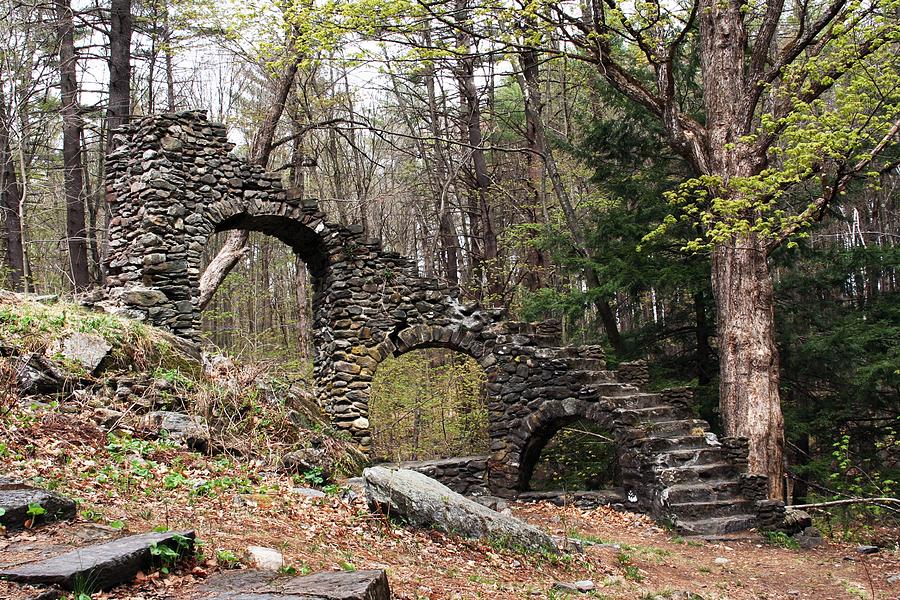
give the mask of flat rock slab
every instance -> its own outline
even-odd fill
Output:
[[[32,487],[21,482],[6,478],[0,478],[0,513],[0,524],[8,530],[13,531],[25,528],[26,523],[35,526],[58,520],[68,520],[74,518],[76,511],[76,505],[74,501],[57,493]],[[44,511],[39,515],[28,514],[31,506],[39,506]]]
[[[363,470],[368,503],[390,516],[400,517],[412,525],[420,527],[434,527],[453,534],[471,538],[489,539],[514,548],[533,550],[558,551],[551,537],[541,530],[514,517],[499,513],[459,494],[435,480],[415,471],[376,466]]]
[[[154,560],[150,549],[155,545],[165,545],[182,552],[189,550],[193,543],[194,531],[181,532],[149,533],[120,538],[110,542],[80,548],[50,559],[20,565],[0,572],[0,578],[26,583],[56,585],[69,589],[77,587],[98,590],[107,589],[131,580],[138,572],[153,567]],[[190,541],[190,546],[179,548],[181,536]]]
[[[294,577],[277,576],[269,572],[253,570],[227,572],[211,580],[201,588],[207,595],[201,595],[197,600],[390,600],[391,596],[386,573],[382,570],[365,570],[349,572],[324,572],[306,576]]]

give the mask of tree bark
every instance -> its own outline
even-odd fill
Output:
[[[720,365],[719,406],[726,435],[746,437],[750,441],[749,472],[768,476],[769,498],[781,499],[783,495],[783,463],[784,431],[779,392],[779,364],[775,336],[773,286],[767,259],[766,243],[755,236],[735,231],[729,239],[714,244],[712,260],[712,285],[716,301]],[[741,137],[745,134],[747,86],[745,76],[747,33],[742,2],[736,1],[701,0],[699,13],[700,61],[705,85],[703,97],[706,119],[706,153],[693,161],[721,179],[721,188],[711,190],[713,197],[731,195],[728,187],[732,178],[752,176],[760,171],[766,161]],[[747,213],[745,218],[752,223],[757,215]]]
[[[110,9],[110,31],[109,36],[110,54],[108,62],[109,74],[109,97],[107,115],[107,152],[114,150],[113,132],[119,127],[128,122],[131,109],[131,45],[132,29],[131,0],[111,0]]]
[[[77,98],[78,94],[77,81],[73,15],[69,0],[56,0],[55,4],[59,42],[59,58],[63,144],[64,183],[66,204],[66,228],[67,242],[70,261],[70,274],[75,291],[83,291],[91,285],[88,262],[84,199],[83,195],[84,179],[81,157],[81,136],[82,124],[78,111]]]
[[[248,251],[247,243],[249,239],[249,232],[245,230],[234,230],[229,232],[222,248],[210,262],[200,278],[199,287],[198,309],[202,311],[208,306],[216,291],[233,268]]]
[[[25,276],[25,257],[20,216],[20,206],[23,196],[22,188],[19,182],[10,140],[9,117],[2,88],[0,86],[0,195],[2,195],[2,208],[5,221],[6,244],[5,253],[5,259],[9,272],[9,281],[11,288],[18,291],[27,290],[27,284]]]
[[[773,285],[767,262],[764,244],[753,236],[739,235],[724,243],[716,244],[712,259],[712,283],[716,299],[719,347],[720,389],[719,405],[726,435],[745,437],[750,441],[749,472],[768,475],[769,497],[780,499],[783,494],[783,471],[784,425],[779,396],[779,361],[774,336]]]

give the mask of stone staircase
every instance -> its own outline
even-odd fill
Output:
[[[689,390],[674,390],[658,393],[641,392],[639,385],[646,381],[646,375],[637,377],[638,385],[624,381],[622,374],[607,369],[601,350],[589,346],[566,348],[561,354],[569,369],[569,377],[583,384],[578,399],[606,404],[615,415],[617,441],[620,445],[623,477],[626,488],[640,488],[644,490],[637,502],[638,508],[671,525],[680,533],[687,535],[715,535],[750,529],[758,524],[758,501],[764,498],[765,478],[746,476],[746,442],[738,439],[718,439],[705,420],[695,419],[689,406],[691,396]],[[628,364],[626,376],[631,379],[641,368]]]

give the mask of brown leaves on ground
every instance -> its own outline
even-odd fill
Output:
[[[243,464],[221,457],[207,457],[163,444],[125,438],[113,444],[78,416],[10,414],[0,425],[8,434],[0,459],[0,471],[54,488],[80,500],[80,519],[139,533],[161,526],[176,529],[194,529],[202,543],[199,557],[172,574],[145,573],[133,584],[93,598],[125,599],[190,598],[204,579],[232,566],[250,544],[269,547],[282,551],[287,565],[300,574],[322,570],[386,568],[397,599],[489,599],[553,598],[550,588],[555,581],[593,580],[597,587],[594,598],[642,599],[652,592],[686,590],[710,599],[805,598],[818,600],[866,597],[889,598],[898,594],[886,582],[887,575],[900,571],[896,551],[863,557],[851,545],[831,544],[813,551],[786,550],[763,544],[758,538],[745,535],[727,542],[709,543],[676,538],[644,516],[602,508],[591,510],[547,504],[513,504],[513,513],[555,534],[584,540],[585,553],[560,556],[518,553],[512,550],[433,531],[411,529],[370,512],[359,492],[343,490],[323,498],[311,498],[291,489],[303,482],[252,464]],[[57,543],[52,526],[23,534]],[[12,534],[4,540],[9,548],[18,542]]]

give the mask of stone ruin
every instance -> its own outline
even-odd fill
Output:
[[[647,369],[634,364],[610,372],[599,346],[561,346],[559,327],[553,323],[531,324],[506,320],[503,312],[461,300],[459,289],[420,275],[413,261],[383,249],[380,242],[366,238],[361,226],[337,224],[319,210],[315,201],[299,198],[283,188],[279,177],[233,156],[224,126],[208,122],[205,113],[193,111],[140,118],[117,132],[118,147],[107,159],[106,184],[111,213],[106,295],[120,310],[196,343],[200,341],[199,283],[203,250],[212,234],[233,229],[255,230],[283,240],[308,265],[314,284],[314,378],[318,398],[336,428],[347,432],[364,451],[370,447],[368,404],[371,382],[381,360],[421,348],[446,347],[472,356],[486,371],[491,454],[412,465],[461,492],[511,498],[528,491],[530,477],[543,447],[560,428],[578,419],[589,419],[614,432],[622,477],[624,507],[649,513],[689,533],[717,533],[745,529],[777,516],[779,506],[765,500],[766,478],[747,474],[745,440],[715,438],[706,422],[692,418],[688,391],[643,392]]]

